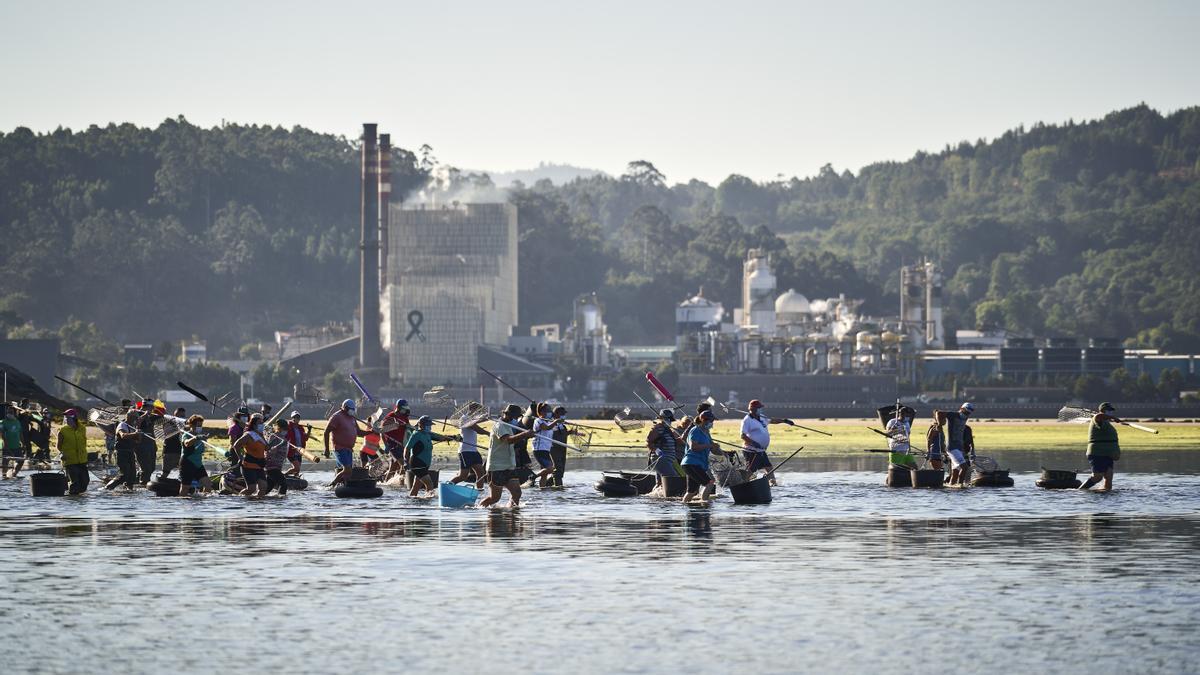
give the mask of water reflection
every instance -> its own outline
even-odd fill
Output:
[[[405,655],[405,668],[496,672],[631,671],[763,672],[807,670],[886,673],[911,671],[931,658],[923,627],[953,625],[958,648],[937,651],[937,669],[1006,672],[1079,671],[1081,654],[1103,654],[1102,670],[1183,672],[1195,667],[1195,627],[1200,624],[1200,477],[1192,475],[1124,475],[1111,495],[1032,489],[1033,475],[1019,475],[1021,487],[1003,490],[938,491],[884,488],[877,473],[790,474],[770,505],[735,508],[725,499],[703,508],[646,499],[604,499],[586,486],[596,476],[580,472],[568,491],[532,492],[518,511],[445,510],[392,493],[371,503],[345,502],[317,489],[273,501],[157,499],[144,493],[39,501],[0,484],[0,555],[7,575],[0,616],[14,617],[23,637],[8,644],[11,671],[110,670],[111,662],[80,663],[78,654],[120,654],[120,668],[136,674],[169,666],[187,671],[245,669],[247,656],[236,648],[251,625],[255,635],[282,636],[287,648],[263,641],[252,667],[274,671],[396,670],[396,625],[421,645]],[[484,664],[477,649],[464,649],[463,635],[490,636]],[[350,651],[330,648],[330,632],[359,638]],[[745,648],[746,636],[769,636],[770,649]],[[714,649],[716,636],[729,633],[735,647]],[[62,649],[64,630],[74,648]],[[433,602],[411,602],[417,592]]]

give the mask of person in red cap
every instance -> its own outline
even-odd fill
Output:
[[[741,429],[741,437],[743,441],[743,453],[747,464],[746,469],[752,473],[760,470],[767,471],[773,466],[766,452],[770,442],[769,424],[787,423],[786,419],[767,418],[762,415],[763,403],[756,399],[749,402],[749,413],[743,419]],[[770,485],[776,485],[775,475],[771,472],[769,481]]]
[[[61,456],[61,461],[69,481],[69,493],[73,495],[85,492],[90,480],[87,466],[88,458],[86,430],[85,424],[79,420],[77,411],[72,408],[64,412],[64,424],[59,428],[57,436],[57,446]]]

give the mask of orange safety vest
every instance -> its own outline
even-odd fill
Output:
[[[380,443],[380,437],[377,433],[371,432],[364,437],[364,445],[361,452],[371,455],[375,455],[382,449]]]

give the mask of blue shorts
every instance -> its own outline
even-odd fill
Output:
[[[460,451],[460,469],[468,469],[474,466],[483,464],[483,459],[481,455],[478,451],[469,450]]]
[[[675,460],[674,451],[666,455],[657,455],[654,462],[654,468],[656,473],[661,476],[674,477],[680,476]]]
[[[744,457],[747,464],[746,469],[751,472],[767,468],[772,466],[770,460],[765,451],[757,451],[743,450]]]
[[[354,464],[353,451],[349,449],[335,449],[336,461],[336,465],[341,468],[351,468]]]
[[[553,459],[549,450],[535,450],[533,453],[534,458],[543,469],[550,469],[554,467]]]
[[[1091,469],[1094,474],[1103,474],[1113,469],[1115,460],[1111,457],[1103,456],[1093,456],[1088,458]]]

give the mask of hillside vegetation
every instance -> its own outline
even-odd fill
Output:
[[[1163,115],[1142,105],[1093,121],[1017,128],[992,141],[965,142],[899,162],[872,164],[855,175],[826,166],[816,176],[761,183],[734,174],[715,187],[699,181],[672,184],[648,161],[634,161],[620,177],[597,175],[556,186],[549,181],[516,186],[507,194],[521,210],[521,323],[567,322],[574,294],[596,290],[607,304],[612,334],[621,343],[670,342],[674,304],[698,290],[732,308],[738,301],[742,257],[750,247],[773,251],[781,292],[792,287],[813,298],[842,293],[867,300],[864,309],[883,315],[897,312],[898,267],[928,257],[942,264],[947,277],[947,327],[1000,327],[1031,334],[1115,336],[1134,344],[1180,350],[1200,349],[1200,107]],[[359,158],[355,141],[302,129],[231,125],[204,130],[178,117],[151,129],[120,125],[37,134],[21,127],[0,137],[0,330],[19,336],[67,327],[69,349],[95,352],[98,340],[164,341],[198,335],[226,350],[292,325],[351,320],[357,293]],[[397,150],[393,163],[396,200],[426,185],[433,168],[429,147],[419,153]],[[444,191],[489,185],[488,176],[451,171]]]

